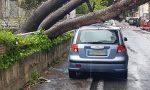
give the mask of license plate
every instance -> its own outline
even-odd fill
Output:
[[[89,56],[106,56],[107,55],[107,51],[105,50],[89,50],[88,53]]]

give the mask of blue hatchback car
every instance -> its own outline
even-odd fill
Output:
[[[68,65],[69,77],[72,78],[76,78],[79,72],[80,73],[84,73],[86,72],[90,73],[99,72],[97,73],[104,72],[116,73],[121,73],[120,78],[122,78],[126,79],[128,74],[128,56],[126,47],[124,41],[128,41],[126,40],[128,39],[122,36],[120,28],[114,27],[108,27],[102,26],[92,25],[90,26],[86,26],[82,27],[77,30],[76,31],[73,39],[71,45],[68,57]]]

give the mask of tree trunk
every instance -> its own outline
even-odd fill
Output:
[[[40,7],[35,10],[37,11],[34,11],[32,15],[31,15],[27,21],[27,22],[24,23],[20,31],[18,32],[20,33],[24,33],[29,32],[36,31],[40,24],[43,20],[44,19],[51,13],[59,8],[65,3],[70,0],[49,0],[45,2],[40,6]]]
[[[45,31],[45,35],[46,33],[50,39],[51,38],[57,37],[57,36],[62,34],[70,30],[72,30],[80,27],[85,25],[89,25],[95,23],[104,21],[114,17],[120,14],[122,14],[120,13],[130,8],[134,5],[140,5],[145,3],[149,1],[150,0],[141,0],[143,1],[139,0],[120,0],[120,1],[105,9],[104,10],[91,13],[77,18],[69,20],[66,20],[62,22],[57,24],[58,25],[55,25],[49,29]]]
[[[57,10],[50,14],[48,15],[50,16],[46,16],[48,17],[44,20],[43,21],[39,27],[41,27],[46,30],[50,28],[52,26],[57,22],[63,18],[64,18],[65,14],[66,15],[73,10],[78,6],[82,4],[82,3],[86,1],[84,0],[72,0],[69,2],[68,3]]]

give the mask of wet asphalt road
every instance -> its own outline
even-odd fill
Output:
[[[145,31],[138,29],[140,28],[134,28],[126,26],[128,27],[122,30],[124,36],[128,38],[128,42],[127,40],[126,44],[128,51],[129,57],[128,74],[128,80],[120,80],[116,78],[112,79],[114,78],[109,79],[105,78],[101,80],[98,81],[102,83],[101,84],[100,87],[104,87],[101,89],[96,89],[99,90],[150,90],[150,32]],[[122,27],[125,25],[121,25]]]
[[[45,76],[44,77],[50,80],[50,82],[39,84],[36,85],[31,88],[31,90],[150,90],[150,32],[145,31],[141,30],[138,28],[124,28],[122,31],[124,36],[128,38],[128,40],[126,43],[126,44],[128,51],[129,56],[128,75],[128,79],[126,80],[120,80],[119,78],[111,76],[109,74],[104,77],[99,76],[99,78],[95,78],[79,79],[75,80],[71,79],[68,78],[67,65],[66,60],[64,57],[64,62],[57,66],[48,70],[48,74]],[[119,26],[124,27],[128,27],[128,25],[124,24],[119,24]]]
[[[40,84],[40,83],[33,86],[28,90],[90,90],[91,82],[92,84],[92,79],[90,78],[74,79],[70,79],[68,76],[67,63],[66,59],[67,55],[64,55],[64,56],[59,64],[55,66],[50,68],[49,70],[45,71],[46,75],[42,76],[50,81],[46,82]]]

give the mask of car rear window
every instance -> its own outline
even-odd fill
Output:
[[[76,43],[79,44],[85,44],[87,43],[92,44],[113,44],[118,43],[119,39],[118,41],[118,31],[116,30],[80,30],[78,34]]]

